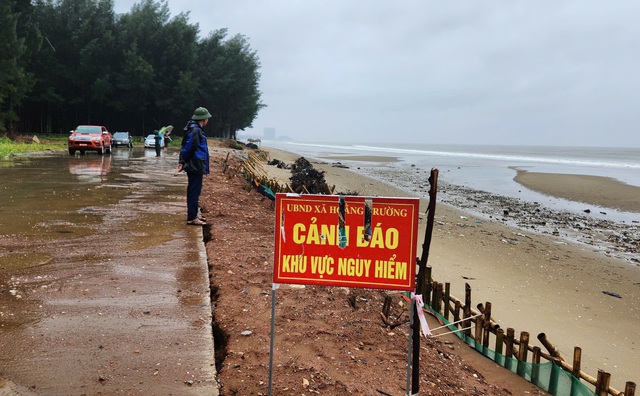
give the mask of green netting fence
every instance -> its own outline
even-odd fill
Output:
[[[424,307],[428,309],[441,320],[447,326],[450,331],[454,331],[456,335],[469,345],[488,358],[553,395],[572,396],[597,396],[595,392],[587,387],[579,378],[564,370],[556,363],[552,361],[536,364],[528,362],[523,362],[513,357],[508,357],[482,345],[473,338],[464,334],[454,325],[439,313],[435,311],[430,307]]]

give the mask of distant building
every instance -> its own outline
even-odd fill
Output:
[[[265,127],[263,133],[263,138],[266,140],[275,140],[276,138],[276,132],[275,128],[271,127]]]

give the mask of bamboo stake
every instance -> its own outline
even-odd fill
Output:
[[[455,305],[453,313],[453,318],[455,322],[460,322],[460,318],[461,304],[459,300],[457,300],[456,302],[455,300]]]
[[[463,307],[464,312],[463,314],[465,318],[467,318],[471,316],[471,288],[469,284],[465,282],[465,303]],[[465,327],[469,327],[470,325],[469,321],[465,321],[462,326]],[[465,331],[465,335],[469,336],[471,335],[470,331]]]
[[[579,383],[580,378],[581,364],[581,348],[576,346],[574,347],[573,362],[573,368],[571,372],[573,376],[577,378]],[[574,396],[578,391],[577,386],[572,380],[572,385],[570,391],[570,396]]]
[[[495,345],[496,359],[496,363],[501,364],[499,365],[504,366],[505,362],[506,361],[502,358],[503,354],[504,334],[504,330],[502,329],[498,329],[496,333],[496,341]],[[498,361],[498,356],[500,356],[500,361]]]
[[[518,375],[523,376],[525,371],[527,357],[529,337],[529,333],[525,331],[522,331],[520,337],[520,345],[518,357],[518,366],[517,371]]]
[[[491,304],[490,302],[486,302],[486,306],[483,319],[483,336],[482,343],[483,347],[489,347],[490,328],[491,320]]]
[[[383,305],[382,312],[385,318],[388,320],[390,308],[392,300],[390,296],[386,295],[385,298]]]
[[[624,395],[627,396],[635,396],[636,384],[635,382],[627,381],[625,385],[625,391]]]
[[[535,384],[535,382],[537,382],[539,376],[540,364],[540,353],[541,351],[539,347],[535,346],[533,348],[532,363],[531,382]]]
[[[596,395],[601,396],[608,396],[609,392],[610,374],[602,370],[598,370],[598,374],[597,379],[595,391]]]
[[[440,283],[436,283],[434,300],[435,304],[435,309],[437,312],[441,312],[442,303],[443,285]]]
[[[581,348],[576,346],[574,349],[573,362],[573,368],[572,373],[576,378],[580,378],[581,364]]]
[[[431,290],[431,294],[430,298],[431,302],[431,307],[435,310],[436,310],[437,304],[437,286],[438,284],[436,280],[432,280],[430,290]]]
[[[509,358],[513,356],[514,343],[515,331],[513,328],[507,328],[507,334],[505,340],[505,345],[506,347],[505,352],[505,356]]]
[[[449,306],[450,298],[450,282],[446,282],[445,284],[444,299],[444,308],[443,317],[447,320],[449,319],[450,305]]]
[[[431,306],[431,297],[432,281],[433,283],[432,276],[432,267],[427,265],[425,269],[426,271],[425,276],[425,280],[421,293],[423,297],[423,301],[426,306]]]
[[[541,343],[545,346],[551,355],[551,356],[556,357],[566,362],[567,361],[562,354],[547,338],[545,333],[540,333],[537,337]]]
[[[496,332],[499,327],[500,329],[500,326],[490,314],[489,317],[489,326],[491,330],[491,331]],[[485,312],[485,308],[483,304],[479,303],[477,306],[479,312],[484,314]]]
[[[482,321],[480,317],[475,318],[475,333],[474,337],[475,345],[475,349],[479,351],[480,352],[482,352],[481,339],[482,341],[483,326]]]

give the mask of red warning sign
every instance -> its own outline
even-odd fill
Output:
[[[369,198],[354,196],[276,194],[274,283],[308,284],[413,291],[415,287],[415,272],[419,202],[418,198],[397,198],[381,197]]]

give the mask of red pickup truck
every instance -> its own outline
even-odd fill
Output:
[[[78,125],[75,130],[72,130],[68,140],[68,149],[70,155],[75,155],[76,150],[83,154],[84,154],[86,150],[96,150],[100,156],[106,153],[111,153],[112,143],[112,134],[108,131],[106,127],[97,125]]]

